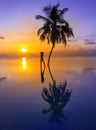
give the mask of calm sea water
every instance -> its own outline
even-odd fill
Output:
[[[40,69],[40,63],[39,58],[35,59],[35,58],[31,59],[25,58],[27,57],[22,57],[22,59],[0,59],[0,130],[56,130],[96,130],[96,58],[91,57],[59,58],[52,58],[50,67],[51,71],[46,67],[44,72],[44,68]],[[47,102],[41,94],[42,92],[44,95],[44,86],[50,95],[52,99],[52,93],[50,93],[50,84],[54,86],[52,78],[54,79],[57,89],[65,84],[65,95],[64,100],[67,104],[61,108],[56,107],[56,108],[52,107],[51,108],[52,104]],[[72,93],[68,96],[66,93],[70,92]],[[48,93],[46,97],[48,100]],[[51,100],[54,101],[54,99]],[[58,93],[57,96],[58,98]]]

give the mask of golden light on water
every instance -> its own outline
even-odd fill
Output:
[[[23,57],[22,60],[22,66],[23,70],[26,70],[27,66],[27,64],[26,57]]]

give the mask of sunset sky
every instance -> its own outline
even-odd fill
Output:
[[[61,9],[66,7],[70,10],[65,14],[65,18],[69,23],[73,30],[75,37],[75,38],[68,41],[67,43],[67,47],[65,48],[62,44],[58,44],[54,50],[54,55],[59,55],[61,56],[66,55],[70,56],[70,55],[74,56],[78,55],[95,56],[96,56],[96,0],[46,0],[0,0],[0,56],[2,57],[7,55],[11,56],[11,55],[15,56],[20,53],[22,47],[24,47],[28,50],[27,53],[31,54],[35,55],[34,54],[38,55],[40,51],[44,51],[46,54],[50,52],[51,45],[48,45],[46,41],[42,42],[40,41],[38,35],[37,37],[37,32],[38,28],[42,26],[43,22],[39,20],[36,20],[35,17],[37,14],[46,15],[42,12],[42,8],[50,3],[51,5],[56,4],[60,1],[61,5],[60,7]]]

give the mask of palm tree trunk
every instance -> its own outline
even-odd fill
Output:
[[[54,44],[53,44],[49,54],[48,61],[47,67],[48,66],[49,67],[51,55],[54,47]]]

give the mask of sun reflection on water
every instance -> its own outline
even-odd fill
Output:
[[[23,70],[26,70],[27,66],[27,62],[26,57],[23,57],[22,60],[22,66]]]

